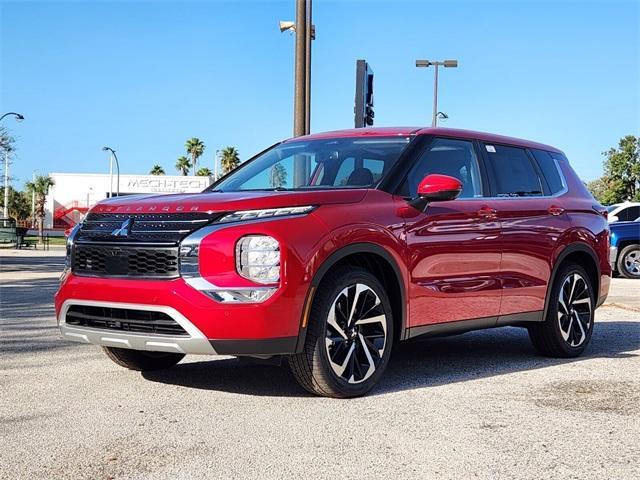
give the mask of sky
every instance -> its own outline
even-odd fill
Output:
[[[243,160],[293,133],[293,35],[278,31],[278,21],[295,19],[295,0],[277,1],[52,1],[0,1],[0,112],[18,111],[27,117],[21,124],[5,117],[2,123],[18,139],[10,173],[18,189],[36,172],[108,172],[108,157],[100,148],[106,144],[117,151],[123,173],[146,173],[157,163],[169,174],[178,174],[174,166],[188,138],[198,136],[207,146],[200,164],[212,168],[215,151],[230,145],[237,147]],[[430,125],[434,69],[415,68],[415,59],[458,59],[459,68],[440,70],[439,109],[450,117],[442,126],[471,129],[525,138],[562,148],[583,180],[596,179],[602,172],[602,152],[616,145],[623,135],[640,135],[640,1],[389,1],[313,1],[317,40],[313,43],[311,132],[353,127],[356,59],[365,58],[374,70],[375,126]]]

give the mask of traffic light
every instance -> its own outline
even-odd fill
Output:
[[[355,127],[360,128],[374,125],[374,118],[373,81],[374,74],[372,70],[365,60],[357,60],[356,67],[356,85],[355,106],[354,110],[355,116]]]

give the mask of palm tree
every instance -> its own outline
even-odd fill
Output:
[[[164,168],[161,166],[157,164],[155,164],[152,168],[149,173],[152,175],[164,175],[166,174]]]
[[[40,240],[42,243],[43,233],[43,225],[45,214],[45,208],[46,198],[49,192],[49,189],[55,184],[52,178],[48,176],[42,176],[38,175],[32,182],[27,182],[26,187],[27,191],[35,196],[35,216],[37,221]]]
[[[212,171],[207,167],[201,167],[196,173],[197,176],[209,176],[209,177],[213,175]]]
[[[177,159],[176,165],[175,163],[175,168],[184,176],[188,175],[189,170],[191,167],[191,163],[187,157],[186,156],[182,156]]]
[[[221,151],[221,163],[223,175],[229,172],[235,168],[240,164],[240,160],[238,150],[234,147],[228,146]]]
[[[195,175],[197,164],[198,159],[203,153],[205,148],[205,144],[199,139],[194,137],[185,142],[185,147],[187,152],[191,157],[191,164],[193,169]]]

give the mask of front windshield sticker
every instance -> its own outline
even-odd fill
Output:
[[[494,146],[490,145],[486,145],[486,150],[491,153],[496,153],[496,150]]]

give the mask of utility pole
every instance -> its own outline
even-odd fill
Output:
[[[8,220],[9,216],[8,208],[9,198],[9,154],[8,149],[5,149],[4,154],[5,167],[4,174],[4,195],[3,218]]]
[[[294,97],[294,130],[293,134],[295,137],[304,135],[306,132],[306,102],[307,98],[306,87],[307,83],[306,79],[307,43],[307,19],[308,15],[307,6],[307,0],[296,0],[295,40],[295,74]]]
[[[306,53],[305,66],[305,134],[310,134],[311,101],[311,65],[312,43],[314,36],[314,29],[312,21],[312,0],[307,0],[306,17],[305,44]]]

